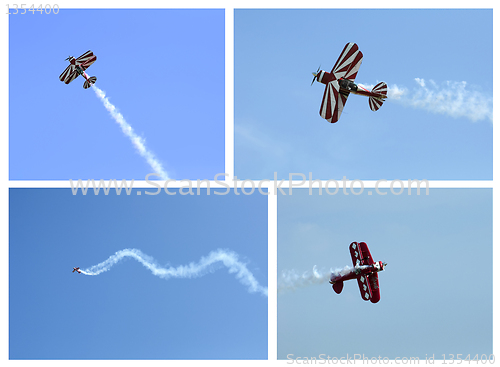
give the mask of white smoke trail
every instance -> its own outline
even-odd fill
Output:
[[[305,272],[302,274],[298,274],[295,270],[287,271],[282,272],[281,276],[278,280],[278,293],[280,293],[288,291],[292,291],[298,288],[306,287],[311,285],[324,283],[329,282],[330,278],[332,274],[339,275],[344,275],[355,269],[352,267],[346,266],[341,269],[337,269],[326,272],[324,271],[319,271],[314,265],[312,272]]]
[[[117,108],[112,104],[111,104],[106,96],[105,92],[94,85],[92,85],[93,90],[100,99],[106,109],[112,117],[120,126],[124,134],[128,136],[134,146],[142,157],[145,158],[148,163],[153,169],[155,173],[159,174],[162,179],[167,180],[168,176],[167,172],[164,170],[162,165],[152,152],[148,150],[145,143],[145,139],[136,134],[131,126],[127,123],[122,114],[118,112]]]
[[[399,87],[394,84],[388,87],[388,99],[406,106],[426,110],[433,113],[443,114],[455,118],[464,117],[474,122],[485,119],[493,120],[493,97],[475,90],[467,89],[467,82],[448,81],[439,86],[434,80],[426,81],[420,78],[414,78],[417,86],[411,90],[405,87]],[[369,89],[373,88],[373,85],[364,86]]]
[[[247,268],[245,264],[239,261],[236,253],[229,251],[220,249],[210,252],[208,256],[202,257],[198,263],[190,263],[189,265],[164,268],[156,264],[154,259],[137,249],[125,249],[115,253],[103,262],[84,270],[80,269],[82,274],[94,276],[110,270],[110,268],[124,258],[129,257],[133,258],[151,271],[154,275],[166,280],[170,278],[193,278],[200,277],[222,266],[228,267],[229,273],[234,273],[236,277],[244,286],[248,287],[248,292],[253,293],[257,292],[267,296],[268,294],[268,288],[261,286],[254,276]]]

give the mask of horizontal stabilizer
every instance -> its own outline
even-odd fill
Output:
[[[338,294],[340,294],[343,288],[343,281],[339,281],[341,282],[336,282],[336,283],[332,285],[333,290]]]
[[[369,97],[369,105],[371,110],[373,111],[377,111],[382,105],[384,101],[383,98],[386,98],[387,94],[387,84],[383,82],[379,82],[372,90],[371,93],[376,93],[381,95],[381,98]]]
[[[89,76],[88,80],[85,81],[83,87],[85,88],[83,89],[88,89],[91,85],[95,84],[97,78],[94,76],[90,77]]]
[[[383,104],[383,100],[377,99],[373,97],[369,97],[369,105],[371,110],[373,111],[377,111],[382,105]]]

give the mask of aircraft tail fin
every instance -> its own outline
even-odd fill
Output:
[[[333,290],[338,294],[340,294],[343,288],[343,281],[339,281],[341,282],[336,282],[336,283],[332,285]]]
[[[382,105],[384,101],[385,100],[373,97],[369,97],[369,105],[371,110],[373,111],[377,111]],[[387,96],[387,84],[384,82],[379,82],[371,91],[372,93],[376,93],[381,94],[385,96]]]
[[[89,76],[88,80],[85,80],[84,85],[83,84],[84,89],[88,89],[92,84],[95,84],[97,78],[94,76],[90,77]]]

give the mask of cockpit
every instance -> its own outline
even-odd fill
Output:
[[[357,91],[358,88],[356,84],[353,82],[349,80],[345,79],[341,79],[339,82],[340,87],[346,90],[351,91]]]

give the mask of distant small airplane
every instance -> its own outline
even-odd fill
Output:
[[[76,272],[75,271],[79,273],[81,273],[81,271],[79,267],[74,267],[72,272]]]
[[[320,109],[320,115],[330,123],[334,123],[338,121],[350,93],[361,95],[369,97],[369,106],[372,111],[376,111],[380,108],[387,97],[387,85],[383,82],[378,83],[370,92],[354,82],[356,76],[361,64],[363,56],[356,43],[348,43],[344,48],[339,58],[330,73],[319,69],[312,73],[314,77],[311,86],[315,80],[326,85],[322,102]]]
[[[369,300],[373,303],[377,303],[380,299],[380,295],[378,277],[378,272],[383,271],[387,263],[382,263],[381,261],[375,262],[373,260],[367,245],[365,242],[352,242],[349,247],[350,252],[354,268],[347,273],[340,274],[332,273],[330,278],[330,282],[334,291],[338,294],[340,294],[343,288],[343,282],[346,280],[357,279],[362,298],[367,301]]]
[[[73,56],[69,56],[66,60],[69,60],[70,64],[59,77],[60,80],[67,84],[71,83],[75,79],[80,75],[82,75],[86,79],[83,86],[85,90],[97,81],[95,76],[89,77],[84,71],[95,62],[97,58],[93,53],[93,52],[89,50],[78,58],[74,58]]]

